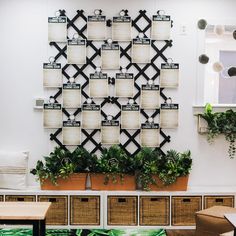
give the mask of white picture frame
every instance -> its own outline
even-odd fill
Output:
[[[143,64],[147,64],[151,62],[151,40],[146,38],[136,38],[132,40],[132,49],[131,51],[132,63]]]
[[[82,107],[82,128],[85,129],[91,130],[92,129],[100,129],[101,127],[101,110],[100,105],[90,104],[84,104]]]
[[[121,129],[140,129],[140,110],[139,105],[134,104],[132,105],[122,105],[121,116]]]
[[[118,73],[116,74],[115,85],[115,97],[128,98],[132,98],[134,95],[134,77],[132,73]]]
[[[103,44],[101,48],[101,68],[104,70],[119,70],[120,68],[120,46],[117,44]]]
[[[87,36],[88,40],[101,41],[105,40],[106,38],[106,16],[96,15],[92,16],[88,16],[87,27]]]
[[[67,63],[70,64],[76,64],[81,65],[86,64],[86,40],[84,39],[69,39],[67,42]]]
[[[53,42],[62,43],[67,42],[67,17],[65,16],[59,16],[57,17],[48,17],[48,40],[49,42]]]
[[[95,98],[101,98],[108,97],[109,93],[109,89],[108,78],[107,74],[103,73],[97,73],[93,74],[90,74],[89,83],[89,96]]]
[[[179,114],[179,105],[177,104],[161,104],[160,115],[160,127],[164,129],[174,129],[178,128],[179,122],[179,118],[178,120]]]
[[[161,108],[160,107],[160,93],[159,86],[157,85],[142,85],[141,89],[141,93],[140,104],[141,109],[153,110]]]
[[[179,64],[175,63],[170,64],[166,63],[167,64],[161,64],[160,77],[160,87],[169,88],[178,88],[179,86]]]
[[[65,121],[63,122],[62,133],[62,141],[63,145],[72,146],[76,146],[81,144],[81,129],[80,122],[78,121]]]
[[[62,87],[63,79],[61,65],[60,63],[44,63],[43,66],[43,87],[46,88],[58,88]]]
[[[53,103],[55,104],[44,104],[43,115],[43,124],[44,128],[49,129],[57,129],[62,127],[62,109],[61,104]]]
[[[72,109],[75,108],[80,108],[81,106],[81,88],[80,84],[72,83],[66,83],[68,84],[63,84],[62,95],[63,103],[62,103],[64,108]]]

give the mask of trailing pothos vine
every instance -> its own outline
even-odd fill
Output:
[[[210,143],[212,143],[216,137],[220,134],[224,134],[225,138],[229,143],[228,154],[231,159],[235,157],[236,149],[235,145],[236,137],[236,112],[231,109],[227,110],[224,112],[213,112],[212,106],[208,103],[209,104],[206,104],[204,113],[198,115],[201,117],[207,122],[208,126],[207,136]]]

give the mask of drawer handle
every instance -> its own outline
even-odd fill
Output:
[[[49,198],[49,202],[57,202],[57,199],[55,198]]]
[[[156,201],[160,201],[162,199],[158,198],[151,198],[150,201],[154,201],[152,202]]]
[[[124,198],[118,198],[118,202],[121,203],[126,202],[126,199]]]
[[[188,203],[186,202],[191,202],[191,199],[187,198],[186,198],[181,201]]]
[[[219,203],[223,203],[223,198],[219,198],[215,199],[215,202]]]
[[[24,198],[19,197],[18,196],[17,201],[24,201]]]
[[[81,198],[81,202],[88,202],[90,200],[87,198]]]

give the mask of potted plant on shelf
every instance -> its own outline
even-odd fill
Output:
[[[137,176],[137,180],[141,185],[143,190],[162,191],[187,191],[188,176],[190,172],[192,164],[192,160],[190,151],[179,153],[174,150],[169,150],[165,155],[153,149],[149,148],[142,148],[140,152],[135,157],[137,164],[136,163],[138,173]]]
[[[37,177],[40,182],[42,190],[84,190],[86,186],[86,182],[88,167],[88,160],[90,160],[90,153],[83,148],[77,147],[74,152],[67,151],[57,146],[49,155],[44,157],[44,161],[39,160],[37,163],[35,168],[31,170],[32,174],[37,176]]]
[[[131,157],[127,155],[123,149],[117,145],[114,145],[109,148],[106,148],[103,150],[100,158],[93,158],[93,163],[91,163],[90,169],[91,189],[94,190],[135,190],[136,188],[134,172],[134,163]]]
[[[204,113],[198,115],[202,118],[207,122],[207,136],[209,143],[212,143],[216,137],[220,134],[224,134],[225,138],[229,143],[228,153],[230,158],[234,158],[235,156],[236,149],[235,145],[236,137],[236,112],[235,112],[231,109],[224,112],[217,112],[213,113],[213,111],[212,107],[208,102],[205,107]]]

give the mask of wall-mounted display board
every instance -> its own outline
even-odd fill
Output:
[[[97,72],[93,74],[90,74],[89,85],[89,96],[95,98],[102,98],[107,97],[109,92],[108,81],[108,77],[106,73],[97,73]]]
[[[121,16],[117,17],[113,17],[112,28],[112,40],[115,41],[131,41],[131,23],[132,25],[131,17],[129,16]]]
[[[122,105],[121,114],[121,128],[124,129],[140,129],[140,109],[138,104],[130,104],[126,105]]]
[[[132,62],[135,63],[139,63],[143,64],[150,63],[151,59],[151,54],[150,56],[151,50],[151,39],[145,38],[136,38],[132,40]]]
[[[61,65],[60,63],[56,63],[52,62],[54,63],[44,63],[43,66],[43,85],[44,87],[55,88],[62,87],[62,72]]]
[[[69,120],[67,121],[63,121],[62,134],[62,141],[63,145],[74,146],[76,146],[81,144],[81,130],[80,121]]]
[[[86,62],[86,40],[77,38],[72,38],[74,39],[69,39],[67,43],[67,63],[70,64],[85,64]]]
[[[48,17],[48,41],[51,42],[66,42],[67,40],[67,17],[65,16],[60,16],[56,17]]]
[[[134,96],[134,77],[132,73],[118,73],[116,74],[115,85],[115,96],[118,97],[124,97],[129,98]]]
[[[92,16],[88,16],[87,21],[87,36],[88,40],[105,40],[106,38],[106,16],[98,15],[94,15]]]
[[[159,124],[154,123],[150,123],[146,122],[148,123],[141,124],[141,135],[140,142],[142,147],[158,147],[160,146],[159,137],[160,135]]]
[[[62,96],[63,98],[63,108],[77,108],[81,107],[81,88],[80,84],[72,83],[66,83],[68,84],[63,84]]]
[[[160,79],[160,87],[173,88],[177,88],[179,84],[179,64],[175,63],[164,63],[166,64],[161,64]]]
[[[172,24],[171,17],[167,15],[153,15],[152,20],[151,37],[154,40],[170,40],[170,35]]]
[[[90,104],[84,104],[82,107],[82,128],[85,129],[100,129],[101,127],[101,110],[100,105]]]
[[[145,84],[147,85],[142,85],[141,90],[141,108],[144,109],[158,109],[160,106],[159,102],[160,94],[159,85],[149,84]]]
[[[105,145],[109,145],[118,144],[120,143],[120,125],[119,121],[111,120],[103,120],[101,124],[101,143]]]
[[[120,69],[120,48],[118,44],[112,44],[114,43],[109,44],[107,43],[108,44],[103,44],[101,48],[101,65],[102,69],[113,70]]]
[[[169,129],[173,128],[177,128],[178,126],[178,120],[179,106],[178,104],[174,104],[170,103],[171,104],[166,103],[165,104],[161,104],[160,117],[160,127],[163,128]]]
[[[46,103],[45,105],[44,103],[43,118],[43,122],[44,128],[51,128],[55,129],[63,127],[62,126],[62,109],[61,104],[53,103]]]
[[[160,74],[159,59],[166,63],[169,61],[165,55],[166,51],[172,46],[172,40],[168,40],[162,41],[150,39],[150,33],[152,22],[145,10],[140,10],[137,15],[131,15],[131,32],[140,37],[134,40],[128,40],[129,31],[123,32],[121,37],[121,28],[130,26],[128,10],[121,10],[124,12],[116,19],[110,16],[111,21],[102,16],[102,10],[95,10],[93,16],[86,16],[83,10],[77,10],[75,15],[71,19],[67,17],[67,26],[68,32],[72,31],[78,34],[78,38],[86,40],[87,55],[86,56],[86,63],[80,66],[67,63],[67,46],[66,42],[63,44],[55,42],[50,42],[53,52],[58,51],[55,57],[55,62],[59,61],[63,64],[62,67],[63,80],[72,83],[71,78],[76,78],[79,82],[81,90],[81,101],[82,107],[75,107],[73,111],[69,108],[62,107],[63,117],[69,118],[72,113],[75,117],[75,120],[81,121],[81,147],[91,147],[91,153],[100,153],[108,142],[117,143],[119,137],[119,144],[129,155],[134,156],[141,148],[141,133],[150,132],[153,130],[141,129],[141,119],[143,123],[151,116],[155,121],[159,120],[160,109],[156,102],[162,100],[166,101],[165,88],[161,86],[159,99],[155,90],[156,101],[152,100],[148,101],[149,96],[145,96],[142,92],[141,86],[147,83],[152,79],[157,86]],[[160,126],[159,133],[160,142],[155,139],[147,143],[143,138],[142,145],[152,145],[163,153],[162,148],[166,143],[170,142],[170,138]],[[94,79],[90,79],[90,73],[101,65],[107,71],[107,80]],[[67,150],[67,145],[62,143],[61,136],[62,129],[60,128],[50,135],[50,140],[54,141],[63,148]],[[111,113],[114,121],[119,121],[121,126],[103,126],[101,120],[106,121]],[[63,94],[63,89],[59,88],[52,97],[59,103]],[[126,99],[134,99],[130,105],[123,106]],[[111,32],[114,41],[107,39],[106,32],[107,27],[109,36]],[[66,16],[65,10],[60,10],[61,16]],[[101,94],[95,88],[99,88],[105,94]],[[123,16],[125,20],[122,22],[117,23]],[[144,108],[140,109],[141,99]],[[108,138],[108,134],[114,133],[111,138]],[[122,71],[119,73],[113,70],[120,70],[122,66]],[[104,92],[108,86],[109,90],[108,93]],[[110,128],[114,131],[106,132]],[[120,137],[117,135],[120,128]],[[102,71],[95,70],[98,74]],[[89,101],[93,98],[92,105]],[[149,134],[156,138],[157,136]],[[101,46],[105,44],[105,48]],[[157,132],[156,128],[153,132]]]

